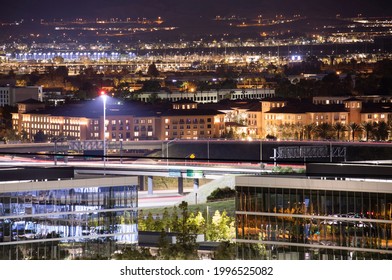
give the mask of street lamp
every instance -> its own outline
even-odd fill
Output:
[[[106,92],[102,90],[100,93],[103,101],[103,156],[104,170],[106,170],[106,101],[107,97]],[[104,171],[104,175],[106,175],[105,173]]]

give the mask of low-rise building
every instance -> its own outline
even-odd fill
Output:
[[[43,100],[43,91],[42,86],[34,86],[20,87],[10,86],[6,86],[4,87],[0,87],[0,107],[6,106],[6,105],[10,106],[14,106],[19,102],[28,99],[35,99],[42,102]]]
[[[392,226],[391,211],[392,203],[391,180],[385,180],[353,178],[343,175],[334,175],[331,179],[322,175],[317,178],[314,173],[312,177],[264,176],[242,176],[236,177],[236,209],[238,256],[243,259],[315,259],[319,260],[354,259],[392,259],[391,243],[392,239]],[[345,167],[337,166],[340,170]]]
[[[148,92],[138,93],[137,96],[138,100],[145,102],[149,101],[152,95],[159,99],[172,101],[173,102],[178,101],[183,99],[187,99],[199,103],[217,103],[222,100],[227,99],[233,100],[252,99],[256,100],[266,98],[271,98],[275,96],[275,89],[271,88],[253,88],[251,89],[225,89],[205,91],[201,91],[191,90],[184,92],[177,91],[177,92],[162,91],[160,92]]]

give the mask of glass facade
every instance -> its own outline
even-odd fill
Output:
[[[137,243],[137,186],[116,186],[112,187],[95,187],[75,188],[56,190],[29,191],[0,193],[0,259],[51,259],[108,257],[122,244]]]
[[[385,193],[353,191],[327,190],[304,188],[255,187],[237,186],[236,207],[237,233],[237,240],[240,244],[238,257],[244,259],[252,259],[256,258],[267,259],[392,259],[392,193]]]

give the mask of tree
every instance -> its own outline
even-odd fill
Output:
[[[361,123],[361,127],[363,131],[364,130],[366,134],[366,141],[370,140],[369,139],[369,135],[373,132],[374,128],[374,125],[370,122],[365,122]]]
[[[48,140],[48,136],[41,130],[39,130],[34,136],[34,142],[36,143],[40,143],[47,142]]]
[[[350,123],[349,126],[350,129],[352,134],[352,141],[354,141],[355,137],[355,132],[360,131],[361,129],[361,128],[358,124],[353,122],[354,123]]]
[[[165,231],[162,231],[159,246],[158,258],[167,260],[172,259],[179,259],[183,260],[198,259],[198,251],[197,253],[198,246],[196,240],[197,226],[190,219],[190,214],[188,210],[188,204],[183,201],[178,207],[181,211],[180,218],[176,219],[175,221],[178,227],[176,243],[174,244],[168,244]]]
[[[155,229],[154,220],[154,219],[151,212],[149,212],[146,220],[145,221],[145,230],[148,231],[153,231]]]
[[[150,64],[147,71],[147,75],[151,77],[157,77],[159,76],[159,72],[155,64],[156,63],[151,63],[153,64]]]
[[[307,140],[311,140],[312,139],[312,135],[315,131],[317,127],[316,124],[312,123],[311,124],[305,125],[304,128],[305,136]]]
[[[322,123],[317,126],[316,130],[319,137],[319,138],[324,139],[330,138],[329,137],[329,133],[331,132],[332,128],[330,124],[328,123]]]
[[[224,210],[221,215],[221,213],[217,210],[216,210],[211,222],[207,226],[206,239],[212,241],[228,241],[234,238],[235,232],[234,225],[234,221],[231,217],[227,216],[227,212]]]
[[[60,66],[56,68],[54,72],[54,75],[60,77],[64,78],[68,77],[69,71],[69,69],[65,66]]]
[[[346,130],[346,126],[340,122],[336,122],[333,126],[334,127],[332,127],[335,132],[336,130],[337,136],[337,140],[340,140],[340,133],[345,131]]]
[[[225,242],[221,242],[214,253],[214,255],[213,259],[218,260],[234,260],[236,257],[236,247],[235,243],[232,243],[228,241],[223,241]]]
[[[384,121],[382,121],[375,124],[375,128],[374,132],[376,136],[377,140],[385,141],[388,137],[388,124]]]
[[[16,132],[12,129],[4,129],[0,130],[0,139],[5,143],[7,143],[9,141],[16,141],[20,140],[20,136],[16,134]]]
[[[161,85],[160,85],[159,81],[153,80],[149,80],[151,81],[147,81],[143,82],[142,92],[143,91],[151,92],[155,91],[159,91],[161,89]]]
[[[205,220],[202,213],[199,210],[198,212],[189,214],[189,217],[187,222],[189,227],[195,229],[195,233],[203,233],[203,229],[205,228]]]
[[[189,214],[188,207],[188,203],[184,201],[179,205],[179,209],[181,210],[180,227],[177,237],[177,243],[175,243],[182,247],[181,248],[186,256],[192,257],[196,254],[197,257],[197,252],[196,235],[197,229],[194,224],[190,224],[188,221],[190,216]]]

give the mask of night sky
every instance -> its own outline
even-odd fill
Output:
[[[285,14],[290,15],[297,13],[308,16],[333,16],[338,13],[344,16],[355,16],[360,13],[366,16],[392,16],[392,0],[323,0],[300,0],[296,1],[290,0],[70,0],[66,1],[56,0],[0,0],[0,20],[6,20],[24,18],[61,18],[72,19],[78,17],[99,17],[103,18],[116,17],[125,18],[146,17],[150,18],[160,16],[172,21],[184,21],[196,18],[211,18],[217,15],[226,16],[233,14],[249,18],[259,14],[270,16],[277,14]]]

